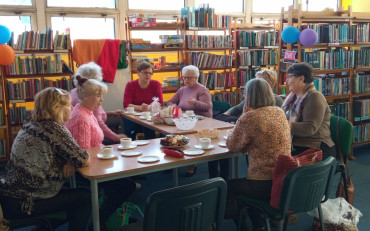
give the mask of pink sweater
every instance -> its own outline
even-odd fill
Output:
[[[181,108],[184,112],[187,110],[194,110],[194,114],[200,115],[211,118],[213,113],[212,110],[213,106],[211,101],[211,97],[208,89],[204,86],[198,83],[197,82],[194,86],[190,87],[185,86],[179,89],[173,97],[168,101],[167,105],[169,106],[172,104],[177,104],[177,106]],[[197,101],[195,105],[188,104],[187,101],[190,97],[195,98]]]
[[[97,120],[92,111],[84,107],[79,104],[77,104],[74,108],[71,115],[72,119],[66,122],[65,125],[68,129],[81,148],[86,149],[92,147],[99,147],[103,146],[102,143],[104,136],[102,129],[100,128]]]
[[[107,115],[104,110],[102,106],[99,106],[99,108],[93,111],[94,116],[96,117],[100,127],[103,131],[104,135],[104,137],[113,141],[119,141],[119,139],[118,135],[111,130],[105,123],[107,119]],[[77,93],[77,88],[73,88],[70,93],[71,97],[71,102],[72,106],[75,106],[79,101]]]
[[[159,102],[162,106],[163,104],[163,97],[161,84],[156,80],[150,80],[148,87],[144,89],[140,87],[138,79],[133,81],[128,82],[125,88],[124,94],[123,103],[124,108],[128,107],[129,104],[140,105],[144,103],[150,105],[153,101],[152,97],[157,97],[159,98]]]

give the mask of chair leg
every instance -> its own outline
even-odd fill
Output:
[[[267,231],[271,231],[270,218],[266,217],[265,219],[266,227]]]
[[[319,204],[318,207],[319,218],[320,220],[321,231],[325,231],[325,226],[323,220],[323,216],[321,206],[321,204]]]
[[[242,231],[243,225],[245,222],[246,224],[247,215],[245,214],[248,214],[248,210],[247,207],[245,207],[240,210],[240,211],[237,227],[237,231]]]
[[[347,180],[346,173],[344,170],[341,174],[341,178],[343,179],[344,190],[345,194],[345,198],[348,203],[349,201],[348,191],[347,184]]]

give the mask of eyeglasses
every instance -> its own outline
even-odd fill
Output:
[[[182,76],[183,79],[188,80],[195,78],[198,78],[196,77],[192,77]]]
[[[139,72],[145,75],[150,75],[150,76],[154,74],[151,72]]]

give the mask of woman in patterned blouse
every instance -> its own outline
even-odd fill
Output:
[[[291,144],[290,129],[284,113],[279,107],[273,106],[275,101],[273,93],[267,82],[264,79],[258,78],[249,81],[246,85],[245,94],[247,95],[243,113],[237,122],[233,131],[228,137],[226,141],[227,147],[231,152],[237,152],[248,153],[248,160],[249,164],[246,178],[235,179],[228,181],[228,199],[226,213],[226,218],[236,218],[238,215],[238,209],[235,198],[236,196],[241,194],[258,199],[269,201],[272,184],[272,174],[278,154],[290,155],[291,151]],[[257,211],[250,211],[249,213],[253,222],[254,230],[264,230],[263,223]]]
[[[42,215],[62,211],[68,212],[69,230],[84,230],[91,213],[91,197],[88,191],[81,189],[62,189],[65,179],[71,176],[77,168],[87,165],[89,158],[88,153],[79,146],[73,138],[68,130],[64,127],[64,123],[70,119],[72,109],[70,96],[67,91],[52,87],[44,89],[37,94],[35,98],[35,107],[32,113],[32,119],[24,123],[15,140],[11,149],[10,160],[7,165],[5,175],[0,181],[0,200],[4,213],[4,217],[10,219],[27,217],[31,215]]]

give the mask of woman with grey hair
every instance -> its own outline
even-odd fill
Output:
[[[290,155],[291,149],[290,129],[284,113],[279,107],[274,107],[274,96],[269,85],[264,79],[257,78],[249,81],[246,85],[245,92],[248,96],[244,108],[244,112],[236,123],[236,126],[226,140],[227,147],[231,153],[236,152],[248,153],[248,161],[249,163],[246,178],[233,179],[228,182],[228,198],[225,216],[228,218],[237,218],[239,210],[236,201],[236,196],[241,194],[258,199],[269,201],[271,192],[272,182],[272,174],[278,154]],[[263,223],[257,211],[250,211],[250,215],[253,222],[254,230],[263,230]]]
[[[124,110],[118,110],[109,112],[105,112],[105,111],[101,105],[96,109],[92,111],[97,120],[104,134],[104,138],[103,143],[106,144],[119,143],[121,138],[127,137],[123,134],[117,134],[110,129],[106,124],[107,117],[112,116],[120,115]],[[78,76],[89,79],[94,79],[100,82],[103,80],[102,75],[102,68],[97,64],[93,62],[89,62],[80,66],[75,75],[73,81],[75,86],[79,85],[78,84],[78,80],[75,78]],[[72,89],[70,94],[72,99],[71,103],[74,107],[80,100],[77,94],[77,88]]]

